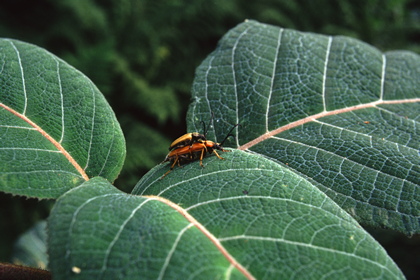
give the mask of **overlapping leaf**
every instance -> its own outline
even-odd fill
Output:
[[[189,221],[175,209],[169,205],[155,199],[129,195],[118,190],[103,179],[98,177],[90,180],[79,187],[68,192],[59,199],[53,210],[49,220],[49,243],[50,267],[55,279],[186,279],[190,278],[213,279],[222,279],[230,276],[235,279],[246,279],[243,275],[231,264],[217,247]]]
[[[15,264],[17,264],[39,268],[43,269],[47,269],[48,263],[48,258],[46,246],[47,238],[47,225],[46,221],[40,221],[34,226],[19,237],[14,246],[13,254],[12,259]]]
[[[49,250],[53,275],[58,279],[131,279],[139,277],[149,279],[185,279],[189,278],[208,279],[284,279],[309,277],[318,278],[366,278],[403,279],[401,272],[376,241],[365,232],[347,213],[343,211],[324,194],[301,177],[266,159],[239,151],[224,153],[225,161],[212,157],[204,159],[205,169],[201,168],[197,162],[176,169],[164,179],[160,179],[168,167],[165,163],[155,168],[139,182],[134,192],[143,196],[126,195],[101,178],[94,178],[61,197],[54,208],[49,221]],[[159,196],[144,196],[156,193]],[[242,163],[247,162],[247,169]]]
[[[117,177],[125,157],[125,145],[122,132],[113,112],[100,92],[87,77],[50,53],[38,47],[14,40],[2,39],[0,44],[0,190],[15,194],[45,198],[54,198],[71,188],[94,176],[102,176],[112,181]]]
[[[258,154],[288,168],[297,174],[309,180],[344,209],[363,223],[383,226],[401,231],[409,235],[420,232],[420,140],[419,127],[420,97],[420,57],[413,53],[398,51],[383,53],[365,43],[345,37],[331,37],[294,31],[249,21],[242,24],[229,32],[221,41],[218,47],[198,68],[193,88],[193,102],[189,108],[189,131],[200,131],[199,121],[209,119],[212,111],[216,118],[209,138],[221,141],[232,124],[242,123],[235,131],[237,148]]]
[[[247,279],[356,278],[404,279],[402,273],[382,248],[344,209],[362,220],[404,230],[408,233],[417,232],[418,218],[418,181],[413,153],[419,140],[415,136],[418,84],[412,79],[418,75],[417,55],[403,53],[380,54],[369,46],[347,38],[333,38],[285,30],[248,21],[229,32],[212,55],[199,67],[194,88],[194,101],[189,112],[190,128],[196,131],[201,120],[206,121],[213,112],[215,117],[208,139],[221,140],[233,124],[242,123],[235,131],[237,144],[226,143],[246,151],[233,150],[222,154],[225,160],[210,156],[204,159],[205,169],[195,162],[176,168],[162,180],[162,176],[168,169],[170,164],[163,164],[153,169],[139,182],[131,195],[124,194],[113,187],[103,178],[94,178],[67,192],[59,198],[49,220],[49,253],[51,270],[55,279],[71,279],[196,278],[209,279],[218,278]],[[9,105],[2,108],[25,121],[35,119],[20,112],[18,102],[15,110]],[[392,80],[404,81],[397,88]],[[54,135],[54,130],[45,129],[48,135]],[[405,183],[397,189],[399,179]],[[403,60],[407,67],[400,67]]]

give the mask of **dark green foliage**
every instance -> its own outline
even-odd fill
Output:
[[[296,1],[280,0],[249,1],[199,0],[194,1],[172,0],[149,1],[130,0],[112,1],[108,0],[64,1],[43,0],[39,1],[3,0],[0,4],[0,36],[23,40],[45,48],[62,58],[87,75],[98,87],[106,97],[121,123],[127,142],[127,157],[123,172],[115,183],[121,189],[130,190],[136,181],[149,169],[164,159],[168,145],[172,140],[185,132],[185,114],[190,101],[190,91],[195,69],[200,63],[215,47],[220,37],[233,27],[247,19],[252,19],[288,28],[334,35],[340,34],[358,38],[383,50],[402,49],[420,52],[420,6],[416,0],[396,0],[316,1],[300,0]],[[22,218],[28,211],[7,208],[2,202],[0,232],[2,239],[0,259],[6,261],[12,238],[16,238],[17,232],[30,227],[24,224],[33,218]],[[38,206],[29,203],[34,214]],[[44,211],[34,217],[46,217]],[[17,205],[24,204],[22,199]]]

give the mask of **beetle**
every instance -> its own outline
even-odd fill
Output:
[[[224,150],[222,147],[224,143],[230,136],[234,137],[231,133],[235,127],[236,127],[240,124],[235,124],[221,143],[217,143],[209,140],[204,139],[200,139],[196,142],[175,148],[168,154],[163,162],[171,162],[172,164],[170,168],[162,177],[163,178],[172,171],[177,163],[179,167],[182,164],[188,163],[196,160],[200,160],[200,166],[204,167],[203,162],[202,164],[203,159],[207,153],[209,154],[214,153],[218,158],[223,160],[224,158],[221,157],[216,150],[224,152],[231,152],[228,150]]]
[[[206,138],[207,132],[211,122],[214,117],[214,116],[213,112],[212,115],[209,121],[209,123],[206,130],[206,126],[204,122],[205,121],[201,121],[203,125],[203,130],[204,134],[201,134],[197,132],[189,133],[183,135],[178,138],[172,142],[169,148],[169,151],[171,151],[181,147],[189,145],[191,148],[193,143],[200,142],[202,143],[207,140]]]
[[[169,148],[170,151],[182,147],[186,146],[190,146],[194,143],[197,142],[201,142],[206,141],[206,136],[197,132],[192,132],[194,133],[187,133],[173,141]]]

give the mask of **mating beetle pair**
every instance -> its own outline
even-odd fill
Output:
[[[216,143],[212,141],[206,139],[207,130],[203,121],[204,134],[200,134],[196,132],[186,134],[178,138],[170,145],[169,149],[170,151],[163,162],[168,162],[168,161],[172,163],[171,168],[161,177],[163,178],[172,171],[177,163],[179,167],[182,164],[188,163],[199,159],[201,167],[204,167],[202,161],[204,157],[207,153],[210,154],[214,152],[219,159],[224,159],[217,153],[216,149],[225,152],[230,152],[227,150],[223,150],[222,146],[229,136],[235,137],[231,133],[235,127],[239,125],[239,123],[232,127],[232,128],[224,139],[221,143]]]

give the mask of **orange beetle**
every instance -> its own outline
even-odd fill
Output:
[[[206,130],[205,122],[201,121],[203,124],[203,130],[204,134],[201,134],[197,132],[189,133],[183,135],[172,142],[169,148],[169,151],[189,145],[191,148],[193,143],[199,142],[203,143],[206,139],[207,130],[210,125],[212,119],[213,119],[214,116],[213,113]]]
[[[178,148],[190,145],[190,147],[193,143],[197,142],[201,142],[206,141],[206,136],[202,134],[196,133],[198,132],[195,132],[191,133],[187,133],[173,141],[169,148],[170,151]]]
[[[210,154],[214,152],[216,156],[220,159],[224,159],[218,154],[216,150],[219,150],[225,152],[229,152],[228,150],[224,150],[222,147],[224,143],[230,136],[234,137],[231,133],[235,127],[236,127],[240,124],[235,124],[221,143],[216,143],[212,141],[204,139],[200,139],[194,143],[190,143],[186,145],[175,148],[168,154],[163,162],[171,162],[172,164],[171,168],[161,177],[163,178],[172,171],[177,163],[179,167],[182,164],[191,162],[199,159],[201,167],[204,167],[202,161],[206,154]],[[177,140],[173,141],[176,142]]]

